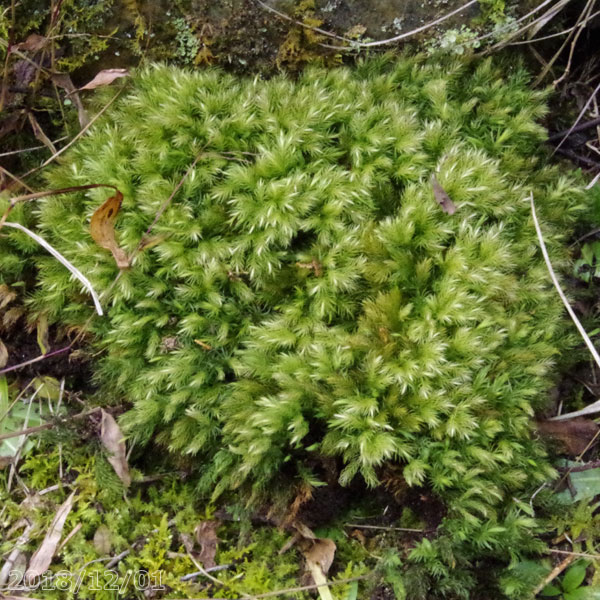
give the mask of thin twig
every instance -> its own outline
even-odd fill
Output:
[[[195,158],[183,175],[169,196],[160,207],[150,225],[147,229],[131,258],[131,259],[141,250],[145,238],[152,230],[154,226],[168,207],[176,194],[183,185],[190,173],[199,161],[204,155],[204,151],[201,151]]]
[[[524,40],[507,44],[510,46],[528,44],[539,42],[558,37],[560,37],[569,33],[578,27],[584,27],[593,19],[597,16],[600,15],[600,11],[597,11],[587,17],[584,22],[578,25],[577,24],[563,31],[556,33],[537,38],[533,38],[529,40]]]
[[[218,565],[213,567],[209,567],[196,572],[190,573],[180,577],[180,581],[185,582],[196,578],[197,577],[206,573],[216,572],[228,569],[232,567],[232,564],[226,564],[222,565]]]
[[[570,473],[577,472],[581,472],[592,469],[600,467],[600,460],[594,460],[596,461],[591,461],[585,464],[586,465],[567,467],[560,467],[562,466],[554,467],[559,471],[563,472],[567,471]]]
[[[16,176],[11,173],[6,169],[0,165],[0,172],[4,173],[7,176],[19,185],[31,192],[33,191],[22,179],[17,176]],[[5,189],[9,188],[8,184]]]
[[[381,526],[373,525],[365,525],[350,523],[345,525],[345,527],[352,527],[362,529],[382,530],[389,531],[398,531],[420,533],[425,533],[435,531],[435,529],[421,529],[409,528]]]
[[[531,211],[541,250],[552,281],[564,305],[591,353],[597,365],[600,367],[600,356],[582,325],[574,312],[559,283],[551,263],[546,247],[536,213],[533,195],[532,193],[530,196]]]
[[[4,368],[0,370],[0,375],[22,368],[43,360],[70,350],[74,344],[74,341],[69,345],[61,348],[47,353],[34,358],[24,362]]]
[[[20,154],[37,150],[47,148],[47,146],[43,145],[38,145],[40,146],[31,147],[23,149],[10,151],[2,153],[0,153],[0,158],[8,156]],[[58,143],[67,139],[67,135],[57,139],[52,142],[54,144]]]
[[[589,190],[599,181],[600,177],[600,173],[599,171],[596,175],[586,187],[586,188],[584,189]]]
[[[575,28],[571,31],[570,31],[567,37],[556,53],[552,57],[545,68],[541,72],[535,80],[534,85],[539,85],[544,79],[553,65],[562,53],[571,39],[573,32]],[[575,24],[577,28],[580,24],[584,14],[586,14],[591,1],[594,0],[588,0],[583,10],[580,14]]]
[[[314,584],[312,585],[298,586],[251,596],[248,597],[248,600],[256,600],[269,597],[275,597],[280,595],[317,589],[324,586],[331,587],[368,579],[373,574],[371,573],[365,575],[320,583],[319,585]],[[209,598],[201,598],[189,598],[185,599],[179,598],[174,600],[216,600]]]
[[[228,587],[226,583],[213,576],[198,563],[193,556],[190,551],[186,549],[188,557],[190,560],[198,570],[198,572],[204,576],[214,583],[224,587]],[[245,594],[242,594],[244,598],[249,598],[249,596]]]
[[[62,423],[68,420],[74,420],[84,418],[100,410],[100,406],[95,408],[82,412],[72,416],[67,419],[59,419],[56,421],[47,423],[37,426],[26,428],[19,431],[0,434],[0,441],[11,438],[23,435],[27,435],[54,428],[57,423]]]
[[[560,139],[564,137],[569,137],[571,134],[585,130],[589,128],[594,127],[600,124],[600,116],[591,120],[558,132],[553,134],[547,138],[546,142],[552,142],[556,140]]]
[[[549,549],[545,551],[552,553],[568,555],[572,555],[578,557],[582,557],[599,560],[600,559],[600,555],[596,554],[583,553],[579,552],[566,551],[557,549]]]
[[[525,20],[554,0],[546,0],[518,19],[496,30],[491,31],[476,38],[472,41],[480,41],[502,33],[515,25]],[[486,52],[487,53],[508,44],[506,43],[529,29],[540,20],[553,10],[556,6],[561,4],[560,0],[555,6],[545,13],[531,22],[513,32],[504,40],[502,40],[489,48]]]
[[[593,169],[598,169],[599,163],[576,153],[569,149],[556,147],[553,152],[553,153],[557,152],[567,157],[574,162],[580,163],[588,168]]]
[[[79,138],[83,136],[96,120],[100,118],[124,90],[126,86],[122,86],[117,92],[101,110],[74,136],[72,140],[51,156],[39,166],[32,169],[23,175],[24,178],[45,167],[52,162],[76,142]]]
[[[21,202],[27,202],[49,196],[56,195],[61,195],[67,193],[103,187],[111,188],[117,192],[119,192],[118,188],[112,184],[90,184],[52,190],[48,190],[36,192],[11,198],[7,209],[0,220],[0,228],[2,227],[8,215],[15,205]]]
[[[348,43],[350,47],[319,44],[325,47],[340,50],[350,50],[358,47],[365,48],[379,46],[393,43],[414,35],[435,26],[453,16],[465,10],[470,6],[475,4],[479,0],[471,0],[454,10],[432,21],[412,30],[384,40],[378,40],[370,42],[362,42],[350,39],[307,24],[296,20],[289,16],[269,6],[260,0],[255,0],[261,7],[287,20],[305,28],[309,29],[326,36],[335,39]]]
[[[578,26],[571,44],[567,64],[560,77],[553,82],[553,87],[557,87],[568,75],[570,73],[574,51],[580,36],[585,27],[586,19],[594,8],[596,0],[591,0],[591,2],[587,4],[581,14],[585,18],[581,23],[579,18],[575,25]]]
[[[577,557],[574,555],[568,555],[565,559],[558,564],[544,579],[535,589],[532,594],[533,597],[537,596],[542,590],[564,571]]]
[[[588,335],[574,312],[559,283],[551,263],[546,247],[536,213],[533,194],[531,194],[530,199],[532,215],[541,250],[552,281],[563,303],[580,334],[584,340],[597,365],[600,367],[600,356],[597,351]],[[563,420],[600,411],[600,400],[581,410],[553,417],[551,420]]]

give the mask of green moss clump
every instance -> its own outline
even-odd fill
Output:
[[[530,428],[534,408],[543,404],[557,356],[567,339],[562,312],[539,251],[528,198],[533,193],[555,267],[566,263],[561,241],[568,233],[582,195],[574,183],[538,161],[544,130],[537,122],[545,113],[544,93],[530,90],[526,73],[515,67],[384,58],[334,70],[308,69],[295,81],[286,78],[238,80],[213,69],[196,73],[156,65],[137,74],[132,90],[50,176],[51,188],[99,182],[116,185],[125,195],[117,230],[120,245],[131,253],[194,158],[201,158],[151,232],[156,243],[136,256],[132,268],[122,273],[106,304],[107,316],[90,324],[103,353],[98,380],[134,405],[122,421],[132,436],[145,443],[152,438],[173,452],[197,456],[204,489],[218,494],[235,488],[256,499],[316,484],[323,475],[319,457],[335,457],[341,485],[362,477],[370,487],[378,485],[378,468],[387,463],[401,464],[407,485],[427,487],[444,501],[447,511],[437,551],[427,539],[414,554],[438,578],[464,566],[447,548],[476,548],[480,555],[503,548],[530,549],[535,522],[521,513],[512,498],[524,498],[552,472]],[[118,272],[110,253],[96,246],[89,235],[89,217],[107,196],[104,190],[43,200],[39,216],[43,235],[85,273],[99,292],[108,289]],[[92,312],[91,302],[60,264],[43,256],[39,262],[41,288],[34,303],[57,320],[81,326]],[[446,214],[435,200],[431,180],[433,173],[457,206],[455,214]]]

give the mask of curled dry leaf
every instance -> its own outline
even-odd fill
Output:
[[[96,242],[100,246],[111,251],[118,267],[122,269],[129,267],[129,261],[127,256],[123,250],[119,247],[115,239],[115,232],[114,227],[118,213],[122,204],[123,196],[121,192],[117,191],[114,195],[110,197],[96,210],[92,216],[90,224],[90,232],[92,237]]]
[[[440,205],[443,211],[452,216],[456,211],[457,208],[446,192],[439,183],[433,174],[431,179],[433,188],[434,196],[436,200]]]
[[[542,436],[550,438],[561,444],[567,454],[573,456],[578,456],[587,450],[592,444],[598,433],[599,427],[595,422],[590,419],[582,418],[575,418],[569,420],[559,421],[555,420],[539,421],[536,424],[537,430]]]
[[[318,538],[311,541],[307,549],[303,551],[304,556],[307,561],[318,565],[324,574],[327,574],[333,562],[336,549],[336,545],[333,540],[326,538]]]
[[[216,532],[220,524],[219,521],[213,520],[201,522],[195,529],[195,533],[196,539],[201,548],[200,554],[198,555],[198,559],[203,565],[205,569],[214,567],[216,564],[215,559],[218,541],[217,533]]]
[[[124,441],[124,437],[118,425],[112,415],[102,410],[101,429],[100,438],[109,455],[107,459],[126,488],[131,482],[126,455],[126,446]]]
[[[299,520],[295,520],[291,525],[297,532],[293,538],[294,541],[298,540],[300,548],[306,560],[306,567],[318,588],[318,592],[321,600],[333,600],[332,594],[327,584],[326,575],[333,561],[336,549],[336,545],[333,540],[325,538],[317,538],[312,530]]]
[[[99,72],[92,80],[79,89],[82,90],[87,90],[94,89],[98,87],[111,84],[115,79],[129,76],[129,72],[127,69],[120,68],[106,69]]]
[[[326,575],[333,561],[336,549],[336,544],[331,539],[323,538],[303,540],[303,553],[306,560],[307,569],[311,574],[318,590],[321,600],[334,600],[330,589],[327,585]]]
[[[47,570],[51,563],[62,534],[65,522],[71,510],[75,496],[75,492],[72,493],[59,508],[42,543],[33,555],[30,562],[24,578],[26,582],[36,580]]]

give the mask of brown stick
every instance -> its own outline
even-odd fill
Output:
[[[532,595],[534,597],[538,595],[542,590],[565,570],[577,557],[576,555],[568,555],[564,560],[555,567],[541,583],[537,586]]]
[[[562,138],[567,137],[574,133],[585,130],[600,124],[600,117],[591,120],[580,124],[574,127],[569,128],[556,133],[551,135],[547,140],[547,142],[552,142]]]
[[[580,472],[600,467],[600,460],[594,460],[596,461],[591,461],[583,465],[575,467],[556,467],[557,470],[563,472],[567,472],[571,473],[576,472]]]
[[[7,439],[35,433],[53,428],[56,424],[56,422],[51,422],[36,426],[27,428],[17,432],[11,432],[0,435],[0,441]],[[100,406],[87,411],[81,412],[69,418],[73,420],[84,418],[100,410]],[[61,419],[61,422],[66,422],[66,419]]]

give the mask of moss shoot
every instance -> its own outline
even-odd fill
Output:
[[[125,198],[117,224],[118,243],[131,254],[186,170],[200,157],[130,268],[124,271],[105,302],[106,314],[89,325],[102,354],[97,375],[105,389],[133,405],[122,421],[133,438],[196,457],[203,490],[216,495],[239,489],[247,499],[290,498],[300,489],[321,484],[334,458],[340,485],[359,480],[376,487],[384,465],[399,464],[406,485],[424,487],[443,501],[447,512],[438,534],[452,543],[420,542],[411,556],[439,580],[466,567],[452,553],[517,552],[535,547],[535,523],[514,501],[525,499],[553,472],[530,427],[534,409],[544,404],[556,360],[568,341],[564,318],[539,251],[528,198],[533,193],[547,244],[557,269],[567,258],[563,245],[582,197],[575,183],[541,162],[545,93],[530,90],[526,73],[515,66],[384,57],[347,69],[308,69],[297,78],[236,79],[217,70],[189,71],[156,65],[138,73],[129,92],[48,177],[54,188],[101,182],[118,186]],[[38,215],[43,235],[84,273],[99,292],[109,289],[118,271],[110,252],[95,245],[89,233],[90,217],[107,196],[104,190],[43,199]],[[54,320],[81,327],[94,310],[79,284],[50,256],[38,259],[42,287],[32,303]],[[435,199],[433,175],[458,209],[449,215]],[[467,573],[460,584],[469,588]]]

